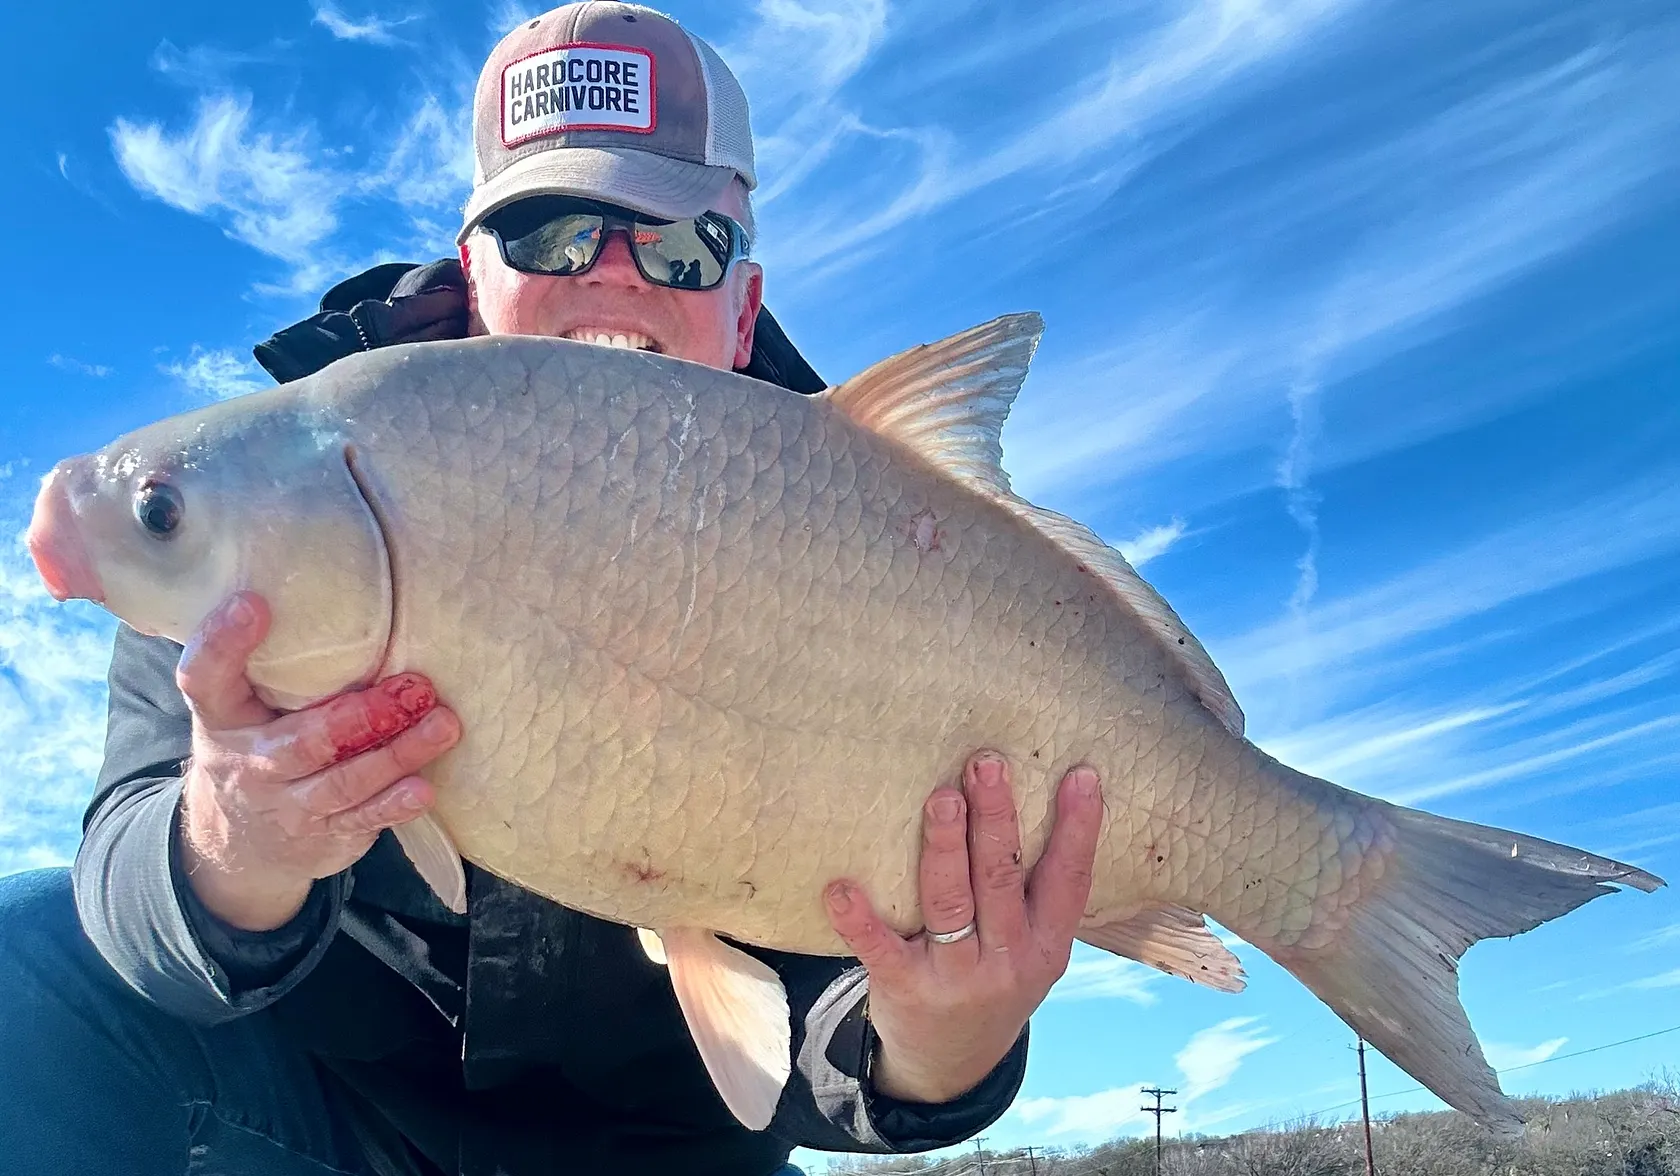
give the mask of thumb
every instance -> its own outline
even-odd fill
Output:
[[[254,593],[240,592],[229,598],[202,623],[185,648],[176,671],[177,684],[193,712],[198,725],[212,731],[233,729],[266,723],[275,717],[275,712],[258,699],[246,675],[249,658],[267,635],[271,618],[266,602]]]

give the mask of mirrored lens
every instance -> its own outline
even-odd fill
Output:
[[[709,217],[702,217],[695,220],[654,225],[639,223],[635,229],[636,250],[644,273],[650,280],[681,289],[708,289],[721,282],[731,251],[730,234],[727,227]]]
[[[603,219],[599,214],[576,212],[554,217],[532,226],[497,226],[501,233],[508,261],[515,268],[532,270],[566,277],[590,266],[601,244]]]

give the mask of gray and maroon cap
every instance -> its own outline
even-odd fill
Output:
[[[756,186],[747,101],[740,85],[714,49],[670,18],[649,8],[604,0],[562,5],[519,26],[496,46],[479,77],[474,105],[475,177],[458,243],[493,211],[527,195],[570,194],[602,200],[668,219],[688,218],[710,209],[736,175],[751,189]]]

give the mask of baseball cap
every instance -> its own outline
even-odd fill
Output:
[[[475,177],[458,243],[489,214],[523,196],[567,193],[602,200],[667,219],[685,219],[710,209],[736,175],[751,189],[756,186],[747,101],[741,86],[714,49],[669,17],[649,8],[606,0],[590,0],[558,7],[515,28],[496,46],[478,78],[474,107]]]

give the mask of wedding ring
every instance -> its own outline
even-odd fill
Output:
[[[954,931],[942,933],[933,932],[930,930],[924,932],[930,941],[941,944],[950,944],[959,942],[973,936],[977,929],[975,921],[971,920],[962,927]]]

